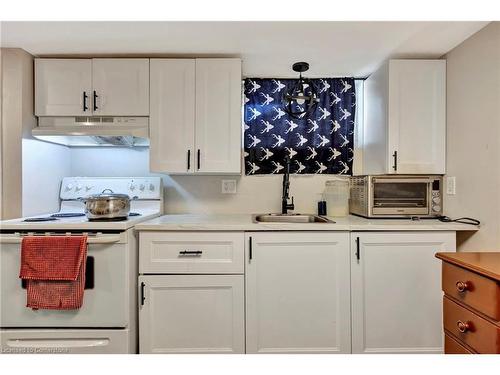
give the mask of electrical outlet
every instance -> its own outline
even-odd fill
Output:
[[[236,180],[222,180],[222,187],[221,192],[224,194],[236,194]]]
[[[451,195],[455,195],[456,193],[456,177],[446,177],[446,194]]]

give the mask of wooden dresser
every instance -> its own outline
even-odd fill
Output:
[[[442,260],[442,288],[444,292],[443,303],[443,322],[445,337],[445,354],[470,354],[474,353],[485,354],[500,353],[500,253],[475,252],[459,253],[437,253],[436,257]]]

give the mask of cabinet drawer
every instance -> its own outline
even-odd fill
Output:
[[[460,343],[448,333],[445,333],[445,344],[444,342],[445,350],[445,354],[475,354],[472,352]]]
[[[244,232],[140,232],[139,269],[141,274],[156,273],[189,274],[239,274],[244,272]]]
[[[500,286],[496,281],[443,261],[442,276],[442,288],[445,293],[450,296],[479,311],[497,321],[500,321]]]
[[[497,326],[448,298],[444,297],[443,301],[444,319],[444,329],[453,335],[461,342],[469,346],[478,352],[483,354],[487,353],[491,354],[496,353],[500,353],[500,327]],[[463,332],[460,331],[460,325],[462,325]]]

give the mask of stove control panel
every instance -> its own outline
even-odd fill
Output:
[[[115,193],[128,194],[131,198],[136,197],[140,200],[160,200],[162,193],[162,181],[160,177],[115,177],[111,178],[105,177],[64,177],[60,189],[60,198],[63,200],[74,200],[88,196],[92,194],[98,194],[104,191],[109,192],[109,190]]]

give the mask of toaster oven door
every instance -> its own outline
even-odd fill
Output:
[[[430,185],[430,180],[421,178],[409,179],[381,178],[374,178],[372,188],[372,215],[429,215]]]

